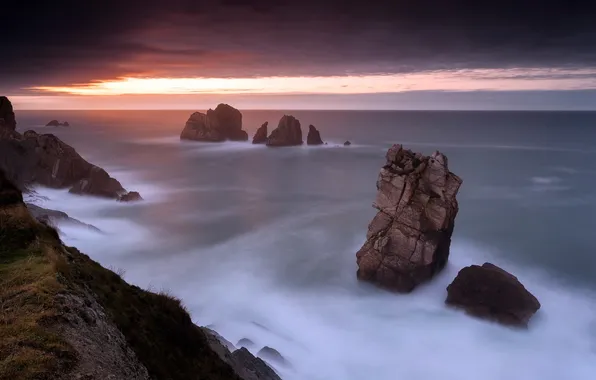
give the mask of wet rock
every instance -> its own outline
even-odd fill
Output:
[[[226,104],[219,104],[215,110],[209,109],[206,113],[196,112],[191,115],[186,124],[181,134],[180,138],[184,140],[191,140],[209,142],[221,142],[226,140],[239,141],[248,141],[248,134],[242,128],[242,114],[236,109]]]
[[[387,152],[386,163],[381,170],[377,182],[377,194],[373,206],[379,210],[369,225],[366,242],[357,254],[358,278],[396,292],[410,292],[418,285],[429,280],[443,268],[448,260],[451,238],[458,209],[456,195],[462,182],[460,178],[449,171],[447,157],[439,152],[427,156],[404,149],[401,145],[394,145]]]
[[[257,354],[257,356],[265,360],[280,364],[287,364],[287,362],[285,358],[276,350],[268,346],[264,346]]]
[[[535,296],[530,293],[516,277],[502,269],[490,263],[485,263],[481,266],[473,265],[461,269],[455,279],[447,288],[448,295],[445,303],[451,306],[465,310],[469,314],[481,318],[498,322],[506,325],[522,327],[526,327],[532,316],[540,309],[541,305]]]
[[[121,195],[118,199],[118,201],[123,202],[134,202],[143,200],[143,199],[139,193],[135,191],[134,191]]]
[[[320,132],[313,125],[309,125],[309,129],[307,137],[307,145],[322,145],[323,143],[322,138],[321,140]]]
[[[8,98],[4,96],[0,96],[0,129],[3,128],[13,131],[16,129],[16,120],[12,105],[12,104]]]
[[[268,122],[264,122],[257,130],[253,138],[252,143],[255,144],[264,144],[267,142],[268,126]]]
[[[277,128],[274,129],[268,137],[266,145],[272,147],[295,146],[303,144],[300,122],[292,116],[288,115],[284,115],[280,120]]]
[[[349,141],[345,141],[343,145],[346,146],[350,146],[352,143]]]

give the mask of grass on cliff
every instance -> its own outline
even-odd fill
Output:
[[[56,295],[63,292],[79,292],[85,289],[91,291],[123,334],[129,344],[154,380],[218,380],[239,379],[228,364],[224,363],[210,347],[202,330],[192,323],[190,316],[178,299],[165,294],[156,294],[128,284],[117,274],[104,268],[76,249],[62,246],[55,230],[33,220],[22,204],[7,211],[0,208],[0,380],[59,379],[77,364],[76,352],[51,327],[60,320],[60,306],[56,302]]]

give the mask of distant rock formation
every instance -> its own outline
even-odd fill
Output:
[[[257,354],[258,357],[271,362],[279,364],[287,365],[287,362],[285,358],[276,350],[268,346],[264,346]]]
[[[456,195],[462,182],[460,178],[449,171],[447,157],[437,151],[429,157],[405,149],[400,145],[394,145],[387,151],[386,164],[381,170],[377,182],[378,193],[373,204],[379,211],[369,225],[366,242],[357,254],[358,278],[397,292],[410,292],[418,285],[430,279],[443,268],[448,260],[451,238],[458,209]]]
[[[113,178],[104,170],[88,162],[79,155],[74,148],[65,143],[53,134],[39,134],[32,130],[26,131],[23,135],[5,126],[0,126],[0,167],[11,181],[22,189],[31,184],[37,184],[52,188],[70,188],[72,193],[91,195],[123,200],[140,199],[133,195],[127,196],[127,192],[117,180]],[[0,98],[3,102],[2,106],[5,110],[10,109],[13,121],[15,116],[7,98]]]
[[[461,269],[455,279],[447,288],[448,295],[445,302],[449,305],[465,310],[469,314],[477,317],[494,321],[507,325],[522,327],[526,327],[530,319],[541,307],[539,302],[519,281],[516,277],[502,269],[490,263],[485,263],[481,266],[473,265]]]
[[[316,128],[315,126],[311,125],[309,125],[309,129],[307,137],[307,145],[322,145],[323,143],[322,139],[321,138],[320,133]]]
[[[352,143],[349,141],[345,141],[343,145],[346,146],[350,146]]]
[[[71,125],[66,121],[62,123],[61,123],[57,120],[53,119],[55,120],[52,120],[46,124],[46,127],[50,126],[51,127],[56,127],[61,126],[68,127]]]
[[[3,128],[13,131],[16,129],[16,119],[13,110],[12,104],[8,98],[4,96],[0,96],[0,129]]]
[[[248,135],[246,131],[242,130],[242,114],[236,109],[226,104],[219,104],[215,110],[209,109],[206,113],[196,112],[191,115],[179,137],[184,140],[191,140],[209,142],[222,142],[226,140],[239,141],[248,141]]]
[[[264,122],[257,130],[253,138],[252,143],[255,144],[263,144],[267,142],[268,126],[268,122]]]
[[[294,146],[303,144],[302,133],[300,123],[297,119],[290,115],[284,115],[280,120],[277,128],[274,129],[268,137],[266,145],[272,147]]]

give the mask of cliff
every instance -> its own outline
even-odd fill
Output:
[[[230,354],[215,351],[204,331],[195,325],[179,300],[166,294],[149,292],[127,283],[115,273],[104,268],[76,249],[63,244],[54,228],[35,219],[24,204],[20,190],[5,178],[4,173],[0,170],[0,379],[22,380],[27,379],[91,379],[172,380],[207,379],[248,379],[237,365],[221,358]],[[258,379],[277,379],[271,377],[252,377]]]

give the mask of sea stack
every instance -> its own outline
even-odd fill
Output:
[[[307,137],[307,145],[322,145],[323,143],[319,132],[314,125],[309,125],[309,129]]]
[[[46,127],[56,127],[61,126],[68,127],[71,125],[66,121],[62,123],[57,120],[53,119],[55,120],[52,120],[46,124]]]
[[[8,98],[4,96],[0,96],[0,128],[5,128],[14,131],[16,128],[16,120],[12,104]]]
[[[209,109],[206,113],[196,112],[191,115],[179,137],[183,140],[191,140],[209,142],[222,142],[227,140],[238,141],[248,141],[248,135],[246,131],[242,130],[242,114],[238,110],[231,106],[226,104],[219,104],[215,110]]]
[[[481,266],[473,265],[461,269],[455,279],[447,288],[447,294],[446,304],[464,310],[469,314],[477,317],[498,322],[505,325],[520,327],[526,327],[530,319],[541,307],[540,303],[536,297],[530,293],[516,277],[502,269],[490,263],[485,263]]]
[[[268,122],[264,122],[257,130],[253,138],[252,143],[255,144],[265,144],[267,141],[268,126]]]
[[[290,115],[284,115],[280,120],[277,128],[272,131],[267,140],[267,146],[274,147],[295,146],[303,144],[302,133],[300,123],[296,118]]]
[[[393,145],[387,152],[386,163],[381,169],[377,183],[378,193],[372,206],[379,210],[369,225],[366,242],[357,254],[358,278],[378,285],[389,290],[405,293],[412,291],[417,285],[429,280],[436,274],[443,269],[448,259],[455,218],[458,211],[456,195],[463,180],[449,171],[447,157],[437,151],[429,157],[405,149],[400,145]]]

